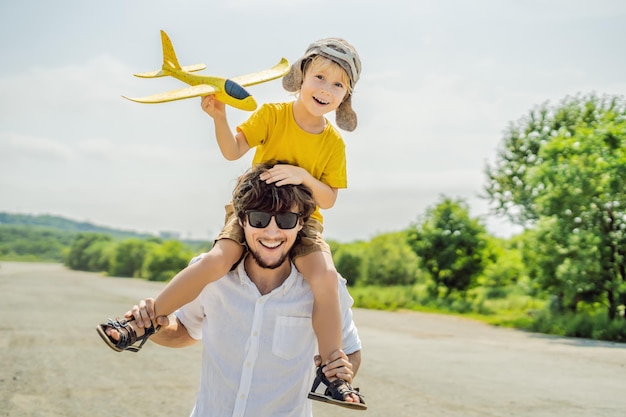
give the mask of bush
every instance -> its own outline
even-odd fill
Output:
[[[346,245],[340,246],[335,250],[333,252],[333,257],[336,269],[347,281],[348,286],[353,286],[360,281],[363,274],[363,267],[365,260],[365,255],[361,245],[356,245]]]
[[[115,252],[110,264],[109,275],[120,277],[142,277],[142,268],[147,254],[156,243],[148,242],[147,241],[133,238],[118,243],[115,249]]]
[[[626,319],[620,317],[612,320],[610,320],[606,312],[601,310],[594,313],[582,312],[584,313],[567,313],[561,314],[547,310],[542,310],[529,326],[529,330],[544,333],[570,337],[576,337],[619,342],[626,342]]]
[[[156,246],[147,254],[143,268],[143,277],[152,281],[168,281],[181,270],[185,268],[194,254],[180,242],[176,241],[165,241],[162,245]]]
[[[365,252],[363,284],[368,285],[392,286],[397,285],[411,285],[417,282],[418,276],[418,258],[407,242],[406,234],[401,232],[378,235],[366,246]]]
[[[22,225],[0,224],[0,259],[7,260],[30,261],[50,261],[59,262],[63,261],[63,249],[71,246],[75,234],[42,227],[33,227]]]
[[[377,286],[370,286],[366,287],[357,287],[349,290],[355,301],[355,307],[362,308],[384,310],[414,309],[421,304],[420,300],[425,296],[423,291],[418,287],[414,286],[390,286],[382,288]]]
[[[80,233],[75,236],[68,254],[65,260],[65,265],[71,269],[97,272],[101,272],[100,265],[99,263],[93,261],[94,254],[98,253],[101,248],[105,245],[111,244],[112,240],[111,236],[95,233]]]

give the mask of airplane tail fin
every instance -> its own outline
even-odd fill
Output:
[[[174,50],[173,46],[169,37],[162,29],[161,31],[161,35],[163,54],[163,67],[167,67],[179,70],[183,69],[182,68],[179,63]]]
[[[165,70],[170,69],[181,70],[187,72],[194,72],[203,70],[207,67],[203,64],[197,64],[181,67],[176,56],[173,46],[169,37],[162,29],[161,33],[163,56],[163,64],[161,70],[139,73],[134,74],[135,76],[143,78],[153,78],[166,76],[171,74]]]

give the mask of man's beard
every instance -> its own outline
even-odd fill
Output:
[[[277,262],[272,264],[268,264],[262,260],[260,256],[257,251],[250,250],[250,253],[257,265],[265,269],[276,269],[284,264],[289,255],[288,253],[284,254]]]

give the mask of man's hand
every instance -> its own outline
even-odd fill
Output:
[[[134,306],[124,315],[127,320],[134,319],[129,325],[140,338],[145,333],[144,329],[159,325],[166,328],[170,323],[169,318],[166,316],[155,317],[154,299],[150,298],[142,300],[140,300],[138,304]],[[108,328],[105,332],[116,341],[119,340],[119,332],[113,328]]]
[[[334,380],[335,378],[339,378],[351,384],[354,376],[353,367],[346,354],[341,350],[337,350],[330,356],[322,370],[327,378]],[[317,354],[314,359],[316,367],[321,365],[321,357]]]
[[[137,327],[142,328],[149,328],[153,325],[159,325],[164,327],[169,325],[169,318],[166,316],[162,316],[156,317],[155,308],[155,299],[150,298],[138,301],[140,302],[131,308],[125,315],[126,319],[134,318]]]
[[[341,350],[337,350],[330,356],[322,370],[327,378],[331,381],[337,378],[341,379],[351,385],[354,376],[353,365],[350,361],[348,356]],[[345,395],[344,400],[348,402],[360,402],[359,396],[353,393]],[[317,354],[314,358],[316,366],[321,366],[321,357]]]
[[[124,315],[127,320],[134,319],[128,324],[135,332],[138,337],[144,336],[145,329],[155,326],[161,326],[160,332],[153,334],[150,338],[151,341],[159,345],[176,348],[180,348],[192,345],[197,342],[188,333],[185,327],[177,319],[173,314],[170,316],[156,316],[155,307],[155,301],[152,297],[147,299],[141,300]],[[114,340],[118,341],[120,337],[119,332],[111,326],[104,331]]]

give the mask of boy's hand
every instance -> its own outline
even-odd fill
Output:
[[[225,117],[226,113],[225,112],[225,104],[216,99],[215,100],[215,95],[211,94],[206,96],[201,97],[201,105],[202,109],[214,119],[218,118]]]
[[[300,167],[286,164],[277,164],[269,170],[260,175],[260,179],[268,184],[275,183],[276,186],[280,186],[289,184],[292,185],[298,185],[303,184],[310,175],[306,170]]]

